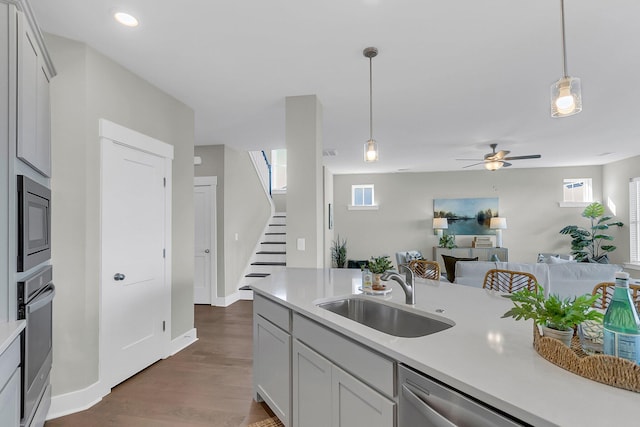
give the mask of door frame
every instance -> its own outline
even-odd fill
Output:
[[[210,279],[210,306],[222,305],[218,303],[217,276],[217,242],[217,176],[199,176],[194,178],[194,187],[199,186],[212,186],[214,190],[209,207],[211,216],[210,237],[211,246]]]
[[[162,358],[170,357],[171,339],[171,296],[172,226],[171,206],[172,202],[172,174],[173,146],[133,130],[101,118],[99,122],[100,164],[100,184],[99,197],[100,211],[102,216],[102,181],[105,172],[103,168],[103,151],[106,144],[115,143],[136,150],[152,154],[163,158],[166,180],[164,206],[165,214],[164,235],[165,247],[164,278],[163,287],[165,291],[165,302],[163,307],[167,333],[163,334]],[[106,347],[104,343],[103,328],[103,285],[102,276],[103,252],[102,229],[102,218],[100,218],[100,253],[99,328],[99,379],[104,391],[104,395],[108,394],[112,386],[106,382],[108,376],[104,370],[104,362],[106,358]]]

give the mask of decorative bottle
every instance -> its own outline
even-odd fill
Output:
[[[629,292],[629,274],[624,272],[618,272],[615,276],[615,288],[613,297],[608,306],[604,318],[604,353],[608,355],[612,355],[630,360],[636,363],[640,363],[640,320],[638,316],[637,310]]]

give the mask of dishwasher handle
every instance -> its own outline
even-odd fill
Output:
[[[404,397],[429,421],[436,427],[456,427],[456,425],[449,420],[443,415],[438,412],[428,404],[428,395],[411,384],[406,382],[402,386],[402,392]]]

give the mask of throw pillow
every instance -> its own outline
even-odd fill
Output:
[[[423,258],[421,252],[417,251],[407,251],[405,255],[406,262],[408,265],[411,261],[416,260],[422,260]]]
[[[447,278],[452,284],[455,279],[455,265],[457,261],[478,261],[478,257],[472,258],[459,258],[443,254],[442,257],[444,261]]]

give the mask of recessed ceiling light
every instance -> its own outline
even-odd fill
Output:
[[[118,12],[114,14],[114,18],[120,23],[125,26],[134,27],[138,26],[138,20],[133,16],[127,13],[122,12]]]

